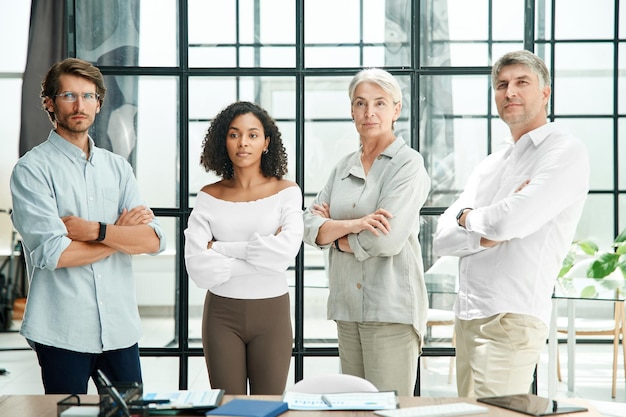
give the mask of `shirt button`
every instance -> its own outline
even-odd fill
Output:
[[[382,155],[380,155],[376,158],[379,160],[381,160],[382,159]]]
[[[352,208],[355,208],[356,207],[356,203],[353,203],[352,206]]]
[[[359,283],[357,283],[356,286],[357,289],[361,289],[362,285]]]

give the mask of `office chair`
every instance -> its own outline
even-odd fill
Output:
[[[318,375],[305,378],[299,381],[287,391],[316,394],[351,392],[378,392],[378,389],[370,382],[362,378],[356,376],[344,374],[326,374],[322,375]]]

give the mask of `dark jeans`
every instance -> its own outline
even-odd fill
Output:
[[[136,344],[128,348],[104,352],[99,354],[83,353],[57,348],[50,346],[33,343],[40,364],[43,384],[46,394],[86,394],[90,376],[95,379],[96,372],[99,368],[112,382],[142,382],[138,345]]]

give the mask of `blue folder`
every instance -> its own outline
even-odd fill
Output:
[[[275,417],[288,410],[288,406],[287,402],[277,401],[238,399],[234,399],[229,402],[219,407],[205,413],[208,416],[230,416],[253,417]]]

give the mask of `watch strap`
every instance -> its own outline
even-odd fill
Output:
[[[106,236],[106,230],[107,224],[103,222],[99,222],[99,234],[97,239],[95,240],[99,242],[104,240]]]

